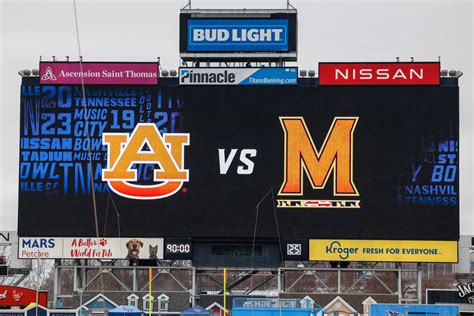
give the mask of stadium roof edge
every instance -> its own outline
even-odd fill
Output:
[[[318,84],[319,78],[317,77],[298,77],[298,86],[305,87],[319,87],[319,82]],[[439,86],[444,88],[451,87],[459,87],[459,78],[453,77],[441,77]],[[179,86],[179,77],[160,77],[160,86]],[[23,76],[22,79],[22,84],[26,83],[27,84],[39,84],[39,76]]]
[[[234,15],[245,14],[248,18],[248,15],[255,14],[257,15],[262,14],[277,14],[279,13],[294,14],[298,13],[296,9],[181,9],[179,13],[196,14],[208,16],[219,15]]]

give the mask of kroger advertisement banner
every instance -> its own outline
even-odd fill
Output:
[[[46,237],[42,238],[36,237],[21,237],[19,244],[19,259],[41,258],[60,259],[86,259],[90,258],[101,259],[127,259],[131,260],[146,259],[163,259],[163,250],[164,240],[160,238],[113,238],[99,237],[101,238],[89,237],[66,238],[58,237]]]
[[[158,63],[126,63],[82,62],[82,67],[80,62],[40,62],[40,83],[49,85],[68,84],[89,84],[100,85],[115,84],[120,85],[124,84],[131,85],[158,85]]]
[[[296,85],[298,77],[298,69],[295,67],[288,67],[286,68],[180,68],[179,73],[179,79],[180,85]]]
[[[443,262],[456,263],[458,260],[458,248],[457,241],[442,241],[398,240],[335,240],[331,239],[327,240],[310,239],[309,244],[309,259],[315,261],[382,261],[391,262]]]
[[[276,51],[288,51],[288,20],[284,19],[189,19],[187,27],[188,32],[187,36],[188,40],[188,51],[193,52],[218,52],[259,51],[263,52]]]

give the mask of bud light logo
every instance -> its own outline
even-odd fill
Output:
[[[265,51],[269,52],[274,51],[288,51],[288,20],[284,19],[248,19],[244,20],[214,19],[192,19],[188,21],[188,51],[209,51],[213,52],[226,51],[230,52],[235,51],[254,51]]]

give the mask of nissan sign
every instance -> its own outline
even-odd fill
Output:
[[[439,85],[440,81],[440,63],[436,62],[425,62],[421,63],[319,63],[319,84],[322,85]]]

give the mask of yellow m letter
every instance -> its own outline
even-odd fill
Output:
[[[325,186],[331,172],[334,171],[334,195],[359,196],[358,192],[353,182],[353,160],[352,156],[353,146],[353,134],[358,118],[352,117],[338,117],[334,118],[333,122],[319,151],[316,149],[303,117],[279,117],[281,122],[285,137],[285,168],[284,181],[280,189],[279,195],[303,195],[303,173],[307,174],[313,189],[323,189]]]

